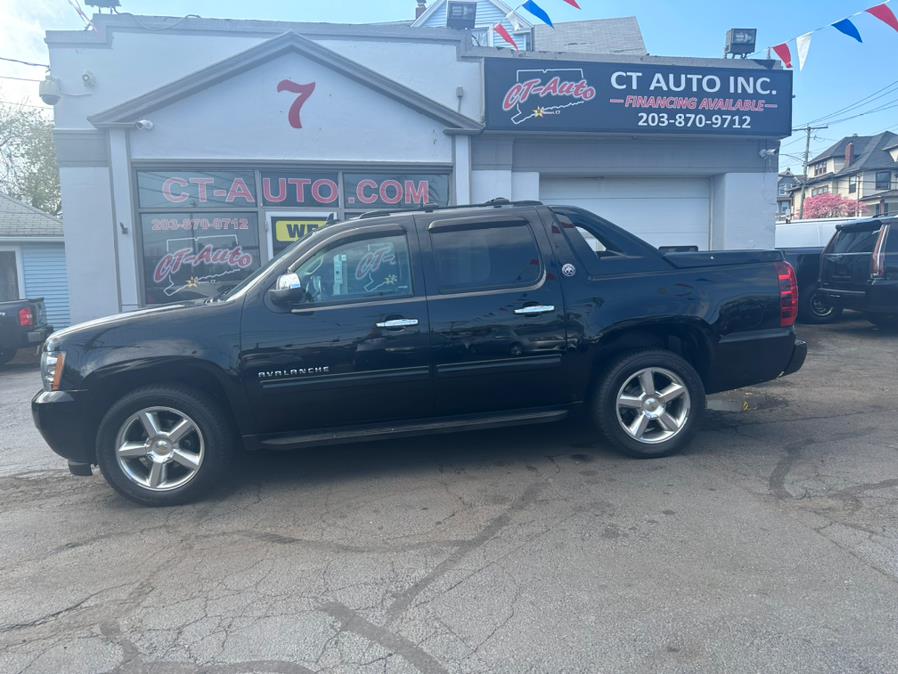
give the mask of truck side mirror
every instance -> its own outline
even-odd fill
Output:
[[[280,306],[290,306],[302,303],[307,299],[307,295],[301,284],[298,274],[294,273],[287,273],[279,276],[275,285],[269,292],[269,296],[273,304]]]

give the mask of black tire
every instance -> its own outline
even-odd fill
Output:
[[[703,382],[696,371],[686,360],[674,353],[661,349],[631,352],[621,355],[608,364],[606,373],[599,383],[592,404],[593,419],[608,439],[624,454],[637,458],[657,458],[671,455],[680,451],[688,444],[699,426],[705,410],[705,394]],[[671,373],[677,377],[688,394],[688,399],[674,400],[660,408],[678,418],[683,409],[677,405],[688,404],[688,409],[682,417],[682,424],[668,439],[662,439],[666,431],[658,420],[650,420],[644,441],[636,440],[621,425],[630,420],[626,415],[632,411],[634,416],[645,411],[622,409],[620,418],[618,412],[618,396],[625,385],[629,385],[628,380],[647,368],[653,368]],[[669,377],[661,373],[654,373],[653,378],[657,386],[663,389],[669,388],[662,382]],[[658,408],[651,410],[653,414],[658,412]],[[659,437],[650,440],[651,434]]]
[[[898,314],[867,314],[866,318],[872,323],[882,330],[887,331],[894,331],[898,330]]]
[[[843,312],[842,308],[833,307],[818,290],[817,284],[799,289],[799,319],[802,323],[811,324],[825,324],[834,322],[840,319]]]
[[[170,506],[197,500],[226,478],[235,453],[236,433],[228,417],[215,402],[203,393],[186,387],[157,385],[139,389],[127,395],[113,405],[101,421],[97,436],[97,459],[103,476],[113,488],[128,499],[145,506]],[[192,423],[199,430],[184,437],[184,448],[179,442],[161,450],[167,454],[175,454],[184,449],[191,449],[191,456],[199,456],[198,467],[192,472],[173,457],[160,459],[168,462],[164,475],[174,474],[169,488],[163,482],[155,489],[140,484],[128,474],[118,460],[117,449],[121,433],[128,439],[127,432],[140,434],[143,424],[133,418],[139,411],[153,408],[162,408],[152,412],[162,430],[176,422],[178,413]],[[139,477],[146,471],[148,480],[153,461],[147,456],[122,460],[131,472]],[[140,444],[142,437],[134,438],[134,444]],[[178,484],[179,479],[187,479],[183,484]],[[193,472],[192,477],[184,477]]]
[[[16,349],[9,349],[7,350],[0,350],[0,365],[5,365],[13,359],[16,354]]]

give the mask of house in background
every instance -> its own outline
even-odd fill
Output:
[[[520,8],[515,12],[517,26],[507,16],[519,3],[509,4],[500,0],[435,0],[428,6],[425,0],[418,0],[416,20],[409,22],[412,27],[435,28],[452,28],[461,25],[456,20],[466,19],[474,27],[468,28],[477,45],[484,47],[513,48],[492,29],[497,23],[501,23],[515,41],[521,51],[643,55],[647,53],[636,17],[564,22],[555,23],[554,28],[544,24]]]
[[[0,193],[0,301],[44,297],[48,323],[58,329],[70,324],[69,299],[62,220]]]
[[[788,167],[785,171],[778,174],[777,191],[777,222],[785,221],[791,218],[793,214],[792,205],[792,192],[800,187],[804,179],[804,175],[794,175]]]
[[[804,198],[826,194],[835,194],[857,201],[866,206],[866,215],[881,216],[898,213],[898,134],[887,131],[871,136],[849,136],[840,140],[809,162]],[[798,189],[792,192],[792,213],[799,213],[802,189]]]

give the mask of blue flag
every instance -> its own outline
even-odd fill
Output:
[[[522,8],[541,20],[549,26],[555,28],[548,14],[538,5],[532,0],[528,0],[522,4]]]
[[[832,26],[844,34],[857,40],[857,41],[862,43],[862,38],[856,26],[847,18],[831,24]]]

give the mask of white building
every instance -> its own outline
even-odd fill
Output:
[[[95,16],[95,31],[49,31],[51,74],[63,93],[55,109],[73,320],[208,294],[245,276],[311,227],[373,209],[476,202],[498,197],[583,205],[658,245],[695,245],[702,249],[773,246],[777,175],[773,152],[790,128],[791,75],[766,62],[643,56],[641,38],[631,54],[523,53],[475,46],[469,32],[409,24],[347,25],[132,16],[128,14]]]

